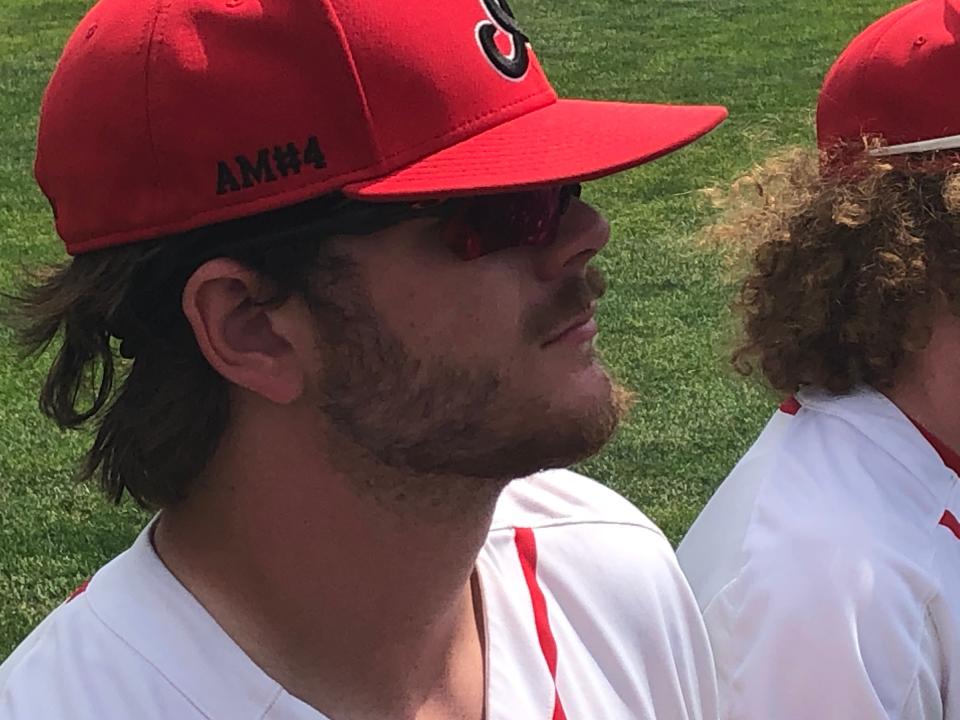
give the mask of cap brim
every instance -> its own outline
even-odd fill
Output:
[[[605,176],[648,162],[687,145],[719,125],[728,116],[724,107],[641,104],[577,100],[560,100],[555,103],[509,121],[415,162],[385,176],[348,185],[342,191],[350,197],[372,200],[406,200],[503,191],[566,182],[585,181]]]

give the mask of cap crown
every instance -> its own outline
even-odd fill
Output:
[[[952,83],[960,74],[960,5],[954,0],[919,0],[894,11],[875,22],[853,40],[841,54],[826,76],[819,98],[817,113],[818,144],[825,149],[844,145],[862,147],[863,136],[880,136],[890,145],[920,141],[960,134],[960,95],[952,91]]]
[[[347,0],[99,0],[71,37],[43,98],[35,173],[55,212],[58,230],[71,254],[159,236],[286,205],[336,190],[351,182],[378,177],[496,125],[558,100],[503,0],[466,0],[382,2]]]

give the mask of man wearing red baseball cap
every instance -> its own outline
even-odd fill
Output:
[[[960,714],[960,380],[960,99],[947,89],[960,72],[960,4],[955,0],[919,0],[880,19],[851,42],[825,77],[817,110],[818,153],[794,150],[773,159],[747,185],[763,192],[741,195],[717,234],[754,249],[752,266],[739,294],[745,335],[734,359],[741,372],[756,367],[770,386],[789,397],[692,526],[677,552],[703,611],[715,653],[722,717],[740,720],[957,720]]]
[[[558,100],[505,0],[374,2],[357,0],[100,0],[71,37],[43,100],[35,171],[72,260],[22,290],[12,316],[27,348],[57,347],[41,397],[42,409],[64,429],[94,424],[97,433],[80,469],[116,500],[126,494],[158,513],[136,542],[45,620],[0,668],[0,718],[7,720],[211,719],[222,720],[714,718],[716,685],[702,621],[665,538],[649,520],[617,494],[563,468],[603,447],[620,421],[625,397],[596,359],[594,312],[605,283],[590,261],[608,240],[609,226],[580,196],[580,182],[641,164],[693,141],[723,120],[724,109]]]

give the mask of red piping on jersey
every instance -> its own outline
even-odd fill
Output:
[[[796,415],[802,407],[800,402],[796,398],[795,396],[790,396],[783,401],[779,408],[779,410],[789,415]]]
[[[960,521],[955,517],[951,511],[945,510],[938,524],[947,528],[960,540]]]
[[[960,476],[960,455],[953,449],[941,440],[917,421],[910,418],[913,423],[924,437],[936,451],[939,454],[945,465]]]
[[[956,473],[960,475],[960,455],[954,450],[913,418],[909,418],[923,436],[935,450],[941,458],[945,465]],[[949,529],[957,539],[960,539],[960,522],[950,510],[945,510],[938,524]]]
[[[85,579],[70,595],[65,602],[69,602],[73,600],[84,592],[87,588],[90,582],[90,579]]]
[[[528,528],[515,528],[515,542],[520,562],[531,599],[537,633],[542,653],[554,684],[555,702],[552,720],[566,720],[566,716],[561,702],[556,684],[558,653],[556,641],[551,629],[545,597],[536,577],[537,559],[537,547],[533,530]]]

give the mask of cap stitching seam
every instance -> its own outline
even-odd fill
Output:
[[[151,112],[150,91],[150,83],[153,55],[155,43],[163,43],[163,36],[160,30],[161,23],[166,11],[170,5],[169,1],[158,0],[153,24],[147,42],[147,46],[144,77],[144,108],[149,148],[155,171],[155,182],[160,198],[161,205],[165,204],[164,199],[164,189],[161,179],[161,172],[159,158],[156,148]]]
[[[920,7],[914,7],[908,10],[908,6],[902,6],[903,14],[894,22],[888,23],[886,27],[880,32],[874,41],[869,51],[868,55],[871,61],[875,58],[875,54],[879,45],[894,28],[907,17],[917,11]],[[857,85],[862,85],[867,66],[867,63],[859,63],[855,69],[855,73],[857,80]],[[846,55],[850,48],[848,46],[841,54],[841,59]],[[849,140],[840,138],[840,142],[849,142]],[[831,99],[835,99],[833,95],[830,95]],[[858,132],[862,133],[862,127]]]
[[[922,5],[918,4],[904,13],[896,22],[891,23],[881,32],[871,48],[870,54],[872,60],[877,48],[896,27],[901,23],[908,19],[912,15],[925,8]]]
[[[151,38],[152,30],[156,20],[156,16],[148,16],[147,20],[144,22],[140,37],[140,41],[137,47],[136,54],[138,56],[144,52],[146,46]]]
[[[384,156],[383,160],[389,160],[396,156],[416,149],[442,138],[456,133],[488,117],[509,109],[541,95],[552,95],[553,91],[549,89],[538,91],[522,97],[502,106],[492,110],[488,110],[472,118],[465,120],[453,128],[448,128],[442,132],[424,140],[417,144],[392,153],[388,156]]]
[[[880,45],[895,28],[923,7],[918,4],[911,9],[906,11],[894,22],[889,23],[879,34],[872,46],[869,53],[869,57],[872,64],[876,56],[877,50]],[[868,67],[868,63],[861,63],[857,69],[857,73],[859,80],[859,84],[863,84],[866,80],[865,78]]]
[[[368,126],[378,160],[373,166],[382,161],[383,157],[379,139],[374,122],[368,96],[351,47],[342,23],[332,3],[328,1],[327,6],[333,26],[338,36],[347,58],[348,64],[360,97],[363,113]]]

